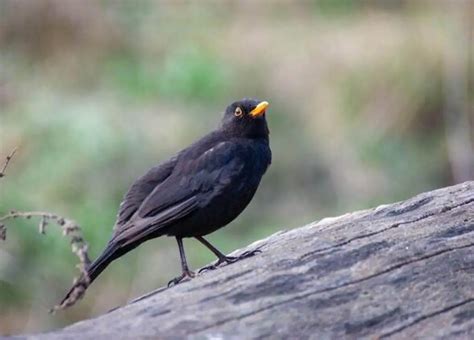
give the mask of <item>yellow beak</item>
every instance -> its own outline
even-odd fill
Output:
[[[259,103],[249,114],[252,118],[256,118],[262,116],[265,112],[266,108],[270,105],[269,104],[267,101],[263,101]]]

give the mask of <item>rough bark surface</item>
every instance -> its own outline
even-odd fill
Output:
[[[84,339],[153,337],[160,338],[234,339],[263,338],[299,339],[384,338],[412,339],[417,338],[474,338],[474,181],[422,194],[406,201],[326,219],[294,230],[280,232],[257,242],[238,252],[259,248],[262,253],[237,263],[204,273],[193,280],[168,289],[162,288],[125,306],[94,319],[83,321],[53,332],[23,337],[34,339]]]

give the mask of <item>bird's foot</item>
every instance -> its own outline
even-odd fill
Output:
[[[226,256],[219,258],[217,262],[214,264],[209,265],[200,269],[198,273],[201,273],[208,270],[214,270],[218,268],[221,264],[230,264],[246,258],[251,257],[257,254],[262,252],[261,250],[257,249],[252,251],[247,251],[238,256]]]
[[[174,285],[176,285],[182,282],[188,281],[195,277],[197,275],[193,272],[188,270],[189,271],[184,271],[181,276],[177,277],[173,279],[168,282],[168,287],[170,287]]]

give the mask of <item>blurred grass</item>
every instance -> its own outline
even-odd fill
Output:
[[[233,3],[208,2],[171,5],[167,2],[139,1],[22,1],[4,0],[0,2],[0,157],[19,146],[19,150],[0,186],[0,213],[12,209],[53,211],[79,221],[95,258],[108,240],[120,199],[132,181],[149,167],[167,158],[216,126],[227,103],[243,97],[257,97],[270,101],[269,120],[274,161],[250,207],[232,225],[209,236],[226,253],[284,228],[292,228],[325,217],[409,197],[415,193],[455,183],[447,154],[443,114],[446,74],[443,67],[447,58],[455,64],[464,51],[458,51],[454,42],[459,25],[459,13],[465,13],[467,21],[472,21],[472,12],[465,11],[464,3],[448,5],[440,1],[333,1]],[[179,258],[174,239],[152,240],[112,265],[91,288],[83,301],[72,309],[51,317],[45,311],[61,298],[75,274],[75,259],[59,232],[50,228],[46,237],[35,233],[35,221],[14,221],[8,230],[8,241],[0,245],[0,334],[45,330],[95,315],[166,283],[179,272]],[[212,261],[214,256],[193,240],[185,241],[193,269]],[[472,66],[468,76],[472,83]]]

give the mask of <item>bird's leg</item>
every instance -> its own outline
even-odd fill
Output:
[[[198,271],[200,273],[206,270],[213,270],[217,268],[220,264],[224,263],[228,264],[233,263],[245,258],[250,257],[256,254],[262,252],[259,250],[247,251],[238,256],[227,256],[222,253],[205,239],[199,236],[194,237],[199,241],[215,254],[218,258],[218,261],[214,264],[202,268]]]
[[[181,262],[182,270],[182,275],[168,282],[168,287],[172,285],[175,285],[181,282],[186,279],[191,279],[195,277],[195,273],[189,270],[186,259],[182,238],[178,237],[176,237],[179,249]]]

